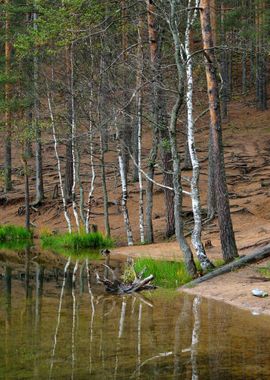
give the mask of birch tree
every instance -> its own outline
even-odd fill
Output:
[[[125,165],[124,161],[123,154],[119,140],[119,131],[117,128],[118,144],[117,148],[118,154],[119,171],[121,180],[122,196],[121,204],[122,206],[122,211],[124,219],[124,223],[126,231],[127,236],[127,240],[128,246],[132,246],[133,244],[133,236],[129,217],[129,213],[127,205],[128,196],[127,185],[127,181],[125,169]]]
[[[196,272],[197,272],[192,253],[184,235],[184,231],[183,220],[181,216],[182,208],[182,201],[183,193],[181,181],[180,159],[178,151],[176,131],[178,114],[184,102],[184,78],[185,74],[184,67],[181,62],[182,58],[181,47],[176,12],[176,0],[170,0],[170,14],[167,20],[172,35],[174,46],[174,57],[177,69],[177,95],[173,107],[171,111],[169,127],[169,133],[171,150],[173,162],[173,177],[174,199],[174,206],[175,224],[176,236],[184,256],[185,263],[188,273],[195,277]]]
[[[137,90],[136,94],[137,122],[137,165],[135,165],[138,175],[139,189],[139,221],[140,239],[141,243],[145,243],[144,222],[144,196],[143,181],[141,169],[142,163],[142,90],[143,64],[143,57],[142,34],[143,19],[140,17],[138,21],[137,32],[138,30],[138,42],[137,57],[138,61],[137,72]]]
[[[201,208],[199,185],[200,166],[196,150],[194,131],[193,106],[193,78],[192,57],[190,49],[190,37],[191,29],[197,14],[197,10],[199,1],[196,0],[195,6],[195,10],[192,14],[192,1],[189,0],[187,12],[187,24],[185,32],[185,41],[184,46],[186,58],[186,77],[187,85],[186,96],[187,118],[187,130],[188,144],[192,168],[191,189],[192,211],[193,209],[194,225],[192,235],[192,244],[203,269],[213,268],[213,264],[209,260],[206,255],[204,247],[201,240],[202,225]]]

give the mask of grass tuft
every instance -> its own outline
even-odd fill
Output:
[[[113,246],[113,241],[111,238],[103,236],[101,232],[93,232],[88,234],[86,233],[73,233],[57,234],[55,235],[47,232],[41,234],[40,237],[42,244],[43,248],[52,248],[56,249],[63,248],[69,248],[73,250],[85,249],[90,248],[109,248]]]
[[[4,243],[5,242],[15,241],[22,240],[28,240],[32,239],[32,231],[28,231],[25,227],[12,225],[0,225],[0,242]]]
[[[165,288],[176,288],[192,280],[192,277],[187,273],[184,262],[161,261],[148,258],[139,258],[135,263],[134,267],[137,273],[141,271],[145,268],[144,277],[146,277],[153,273],[155,278],[153,282],[156,285]]]

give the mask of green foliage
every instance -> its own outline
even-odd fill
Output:
[[[32,239],[32,231],[29,231],[25,228],[21,226],[9,225],[0,225],[0,242],[5,242],[23,240],[28,240]]]
[[[148,258],[139,258],[135,263],[134,267],[136,272],[139,273],[145,268],[144,277],[146,277],[153,273],[155,278],[154,280],[154,284],[165,288],[176,288],[192,280],[191,276],[187,273],[184,262],[178,261],[180,262],[164,261],[155,260]]]
[[[161,142],[161,146],[164,151],[166,152],[170,152],[171,151],[171,147],[169,139],[167,139],[163,138]]]
[[[113,240],[110,238],[103,235],[99,232],[93,232],[88,234],[86,233],[72,233],[58,234],[54,235],[50,233],[46,232],[40,235],[41,243],[44,248],[51,248],[55,249],[68,248],[75,250],[90,248],[108,248],[113,246]]]

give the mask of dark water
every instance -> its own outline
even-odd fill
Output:
[[[64,282],[62,269],[41,265],[25,256],[23,265],[6,261],[0,264],[0,379],[212,379],[270,379],[270,318],[263,316],[256,316],[224,304],[189,296],[175,292],[158,290],[134,296],[113,296],[104,293],[102,287],[97,287],[91,278],[92,285],[89,291],[85,267],[80,265],[77,272],[76,287],[72,287],[72,271],[74,264],[69,267],[68,276]],[[90,263],[91,271],[96,266]]]

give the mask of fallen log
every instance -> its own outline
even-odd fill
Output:
[[[116,280],[110,281],[109,279],[105,278],[100,278],[98,274],[96,272],[97,282],[100,283],[104,284],[105,290],[110,293],[119,294],[129,294],[134,292],[138,292],[144,290],[148,290],[157,288],[153,285],[149,284],[154,278],[153,274],[149,276],[142,280],[136,280],[131,284],[127,284],[123,283],[118,280]]]
[[[106,257],[106,264],[103,264],[105,268],[105,273],[102,279],[96,271],[96,276],[97,282],[104,285],[106,291],[110,293],[117,294],[128,294],[145,290],[149,290],[157,288],[149,283],[155,278],[152,274],[147,277],[142,279],[145,269],[137,275],[134,269],[134,263],[132,258],[128,258],[126,266],[127,275],[126,279],[122,277],[123,281],[120,281],[117,277],[115,271],[109,266],[110,252],[109,250],[102,250],[101,254]],[[112,280],[109,279],[109,273],[111,274]],[[130,278],[127,280],[128,276]]]
[[[259,249],[253,253],[249,255],[243,257],[227,264],[208,273],[203,276],[196,279],[188,283],[181,287],[182,288],[187,288],[195,286],[205,281],[207,281],[213,278],[224,274],[240,268],[248,264],[260,261],[268,257],[270,257],[270,244],[269,244],[263,248]]]

